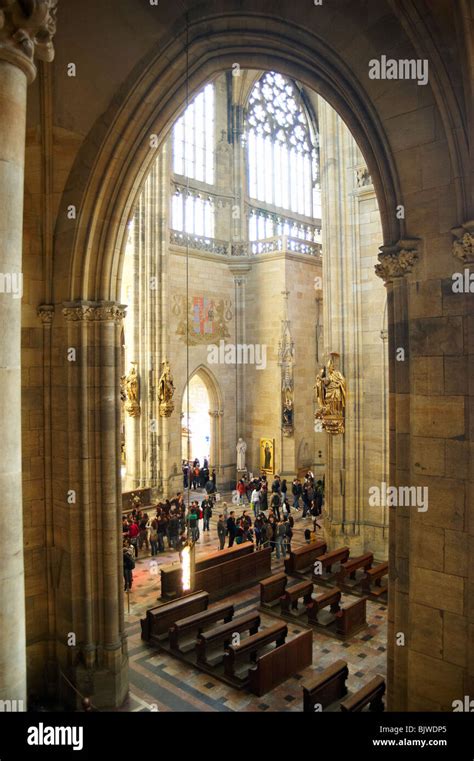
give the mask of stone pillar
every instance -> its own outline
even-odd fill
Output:
[[[380,217],[372,181],[351,133],[337,113],[320,97],[318,106],[321,147],[321,185],[324,200],[323,217],[324,362],[332,351],[340,354],[340,369],[347,381],[347,398],[345,434],[334,436],[327,434],[326,502],[328,539],[332,546],[347,544],[354,555],[371,549],[378,560],[387,556],[386,511],[380,507],[371,507],[369,503],[370,486],[380,486],[385,472],[388,438],[384,423],[384,344],[380,337],[384,318],[386,296],[374,273],[381,232]]]
[[[41,4],[34,1],[27,12],[19,2],[13,1],[0,11],[0,271],[4,286],[0,299],[0,323],[7,328],[2,331],[0,342],[0,385],[1,389],[0,412],[3,434],[0,441],[0,489],[5,503],[10,509],[1,511],[0,530],[2,536],[10,536],[8,550],[0,568],[0,608],[2,612],[0,628],[0,700],[21,700],[26,710],[26,665],[24,579],[22,516],[20,335],[21,323],[23,200],[27,86],[35,79],[34,56],[50,62],[54,56],[52,38],[54,34],[57,0],[50,0]],[[12,524],[16,527],[13,534],[9,528]]]
[[[414,241],[406,242],[402,241],[391,247],[382,247],[376,272],[386,283],[387,292],[389,347],[390,443],[390,486],[403,486],[411,484],[410,471],[410,359],[407,284],[405,276],[410,273],[418,258]],[[412,554],[410,527],[410,508],[404,507],[389,508],[389,582],[388,632],[387,665],[388,701],[390,710],[406,710],[408,687],[408,649],[405,639],[409,631],[409,588],[410,584],[409,561]],[[398,349],[404,350],[404,361],[397,361]]]
[[[66,365],[68,391],[64,410],[67,421],[67,462],[59,462],[54,478],[57,567],[57,657],[60,669],[61,694],[66,702],[80,702],[78,694],[90,698],[96,707],[115,707],[122,704],[128,688],[128,665],[123,617],[123,589],[121,533],[120,414],[120,373],[121,331],[124,308],[119,304],[107,302],[76,302],[64,305],[63,351],[62,363]],[[75,686],[77,693],[70,690],[69,681]]]

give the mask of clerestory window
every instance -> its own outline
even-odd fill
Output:
[[[247,114],[249,194],[251,199],[310,218],[320,217],[319,167],[319,156],[317,148],[317,137],[311,127],[300,91],[292,81],[275,72],[266,72],[254,86],[249,99]]]
[[[177,121],[173,129],[173,170],[175,174],[213,185],[215,172],[214,159],[215,125],[215,93],[213,84],[208,84],[195,98],[188,106],[183,114]]]

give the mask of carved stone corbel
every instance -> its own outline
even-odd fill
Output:
[[[465,223],[460,227],[452,229],[452,233],[455,238],[453,245],[453,255],[465,265],[474,264],[474,219]]]
[[[381,246],[378,258],[380,263],[375,266],[375,271],[378,276],[383,279],[386,285],[396,279],[402,278],[411,272],[419,258],[417,247],[418,239],[411,239],[409,240],[401,240],[393,246]]]

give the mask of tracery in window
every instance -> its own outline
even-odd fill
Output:
[[[312,135],[310,124],[297,87],[290,80],[275,72],[267,72],[257,82],[250,95],[247,114],[249,189],[250,197],[266,204],[275,206],[306,217],[315,217],[320,206],[319,193],[318,152],[316,146],[316,137]]]
[[[192,179],[212,185],[214,181],[215,170],[214,165],[215,120],[215,100],[214,85],[209,83],[188,106],[183,114],[177,121],[173,129],[173,173]]]

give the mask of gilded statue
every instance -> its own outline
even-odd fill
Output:
[[[316,420],[321,420],[323,428],[329,433],[335,435],[344,433],[345,429],[346,387],[346,381],[343,375],[335,366],[335,362],[340,356],[332,352],[331,357],[326,366],[321,369],[316,378],[315,389],[318,408],[316,415]]]
[[[158,385],[158,395],[160,415],[162,417],[170,417],[174,409],[173,397],[175,389],[171,373],[169,362],[166,359],[162,364],[162,369]]]
[[[132,367],[127,375],[121,377],[121,399],[124,403],[125,410],[130,417],[139,417],[141,412],[139,400],[139,380],[136,365],[136,363],[132,363]]]

